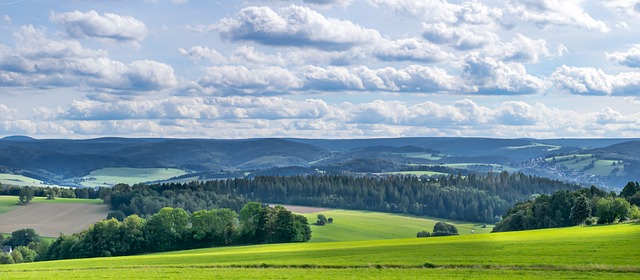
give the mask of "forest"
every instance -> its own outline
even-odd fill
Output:
[[[493,231],[497,232],[573,226],[583,224],[608,224],[616,222],[621,222],[632,219],[640,219],[640,183],[628,182],[622,190],[619,195],[613,192],[609,193],[595,187],[581,189],[576,191],[558,191],[550,195],[541,195],[532,200],[518,203],[511,207],[498,223],[494,227]]]
[[[42,239],[32,228],[15,231],[4,243],[0,235],[0,244],[11,246],[16,249],[10,254],[0,254],[0,263],[29,262],[35,261],[115,256],[119,256],[200,248],[208,248],[214,246],[300,242],[310,241],[311,231],[306,217],[294,214],[281,206],[271,207],[255,202],[251,202],[244,205],[238,214],[230,209],[222,208],[197,211],[191,214],[180,208],[165,207],[147,219],[141,218],[135,214],[128,216],[121,221],[113,218],[100,221],[80,233],[69,235],[62,234],[52,242]]]
[[[182,184],[129,185],[118,185],[110,189],[101,190],[100,195],[112,210],[121,212],[126,216],[134,214],[144,217],[155,213],[164,207],[176,207],[183,208],[191,213],[199,210],[220,207],[229,208],[236,211],[247,201],[257,201],[278,204],[286,204],[410,214],[489,223],[496,222],[514,203],[529,200],[532,195],[552,193],[559,190],[579,190],[579,186],[551,179],[517,173],[500,172],[484,174],[454,175],[435,177],[397,176],[371,177],[359,177],[335,175],[315,176],[260,176],[253,178],[242,178],[201,182],[196,181]]]

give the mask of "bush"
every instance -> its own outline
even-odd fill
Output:
[[[430,237],[432,235],[427,231],[423,231],[425,230],[418,232],[417,235],[418,238],[426,237]]]
[[[8,253],[1,253],[0,256],[0,264],[13,264],[14,262],[13,257]]]
[[[434,225],[432,237],[433,236],[442,236],[459,235],[458,230],[454,225],[443,222],[438,222]]]
[[[124,221],[124,220],[126,217],[125,213],[119,210],[115,211],[113,211],[109,212],[107,218],[105,219],[110,220],[108,219],[114,218],[120,222]]]

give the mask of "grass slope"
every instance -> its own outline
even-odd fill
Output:
[[[136,256],[71,260],[0,266],[0,273],[4,279],[16,279],[39,278],[43,279],[96,278],[158,278],[173,279],[218,277],[228,279],[254,278],[271,279],[340,279],[383,278],[387,279],[452,278],[498,278],[601,279],[609,276],[618,279],[637,279],[640,275],[640,223],[605,226],[578,227],[529,231],[430,238],[413,238],[389,240],[285,244],[215,248]]]
[[[48,187],[46,186],[53,187],[59,187],[58,185],[54,185],[48,184],[40,180],[25,176],[21,175],[10,174],[4,173],[0,173],[0,184],[4,185],[21,186],[31,186]]]
[[[315,222],[318,214],[324,214],[326,218],[333,217],[334,223],[323,226],[318,226],[312,225],[312,237],[311,242],[344,241],[371,240],[403,238],[415,237],[418,232],[424,230],[431,232],[436,221],[443,221],[455,224],[461,235],[470,234],[472,230],[477,234],[490,232],[492,227],[482,228],[482,224],[475,224],[467,222],[403,215],[376,212],[345,210],[332,210],[313,213],[304,214],[311,223]]]
[[[92,187],[111,186],[119,183],[132,184],[147,182],[160,181],[170,179],[170,178],[187,174],[187,172],[183,170],[170,168],[104,168],[93,171],[88,175],[82,178],[81,185],[87,187]]]

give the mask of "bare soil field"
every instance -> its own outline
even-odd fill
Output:
[[[36,232],[42,236],[51,237],[57,237],[61,233],[70,234],[80,232],[100,220],[106,218],[109,211],[107,205],[72,204],[74,203],[34,203],[26,206],[21,206],[14,210],[0,215],[0,232],[5,233],[10,233],[16,230],[27,228],[33,228]]]
[[[288,210],[292,212],[300,214],[304,214],[320,212],[334,210],[336,209],[328,208],[315,207],[301,206],[288,205],[280,204],[268,204],[273,207],[273,206],[280,205],[284,207]]]

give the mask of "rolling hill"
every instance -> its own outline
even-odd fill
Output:
[[[0,173],[21,175],[43,181],[48,184],[79,186],[76,181],[94,171],[110,167],[129,168],[171,168],[183,170],[191,175],[180,177],[185,180],[265,175],[302,175],[324,173],[346,173],[359,175],[372,173],[427,172],[442,172],[444,168],[453,173],[516,171],[574,182],[618,189],[628,181],[637,181],[640,176],[640,140],[632,139],[514,139],[426,137],[422,138],[346,139],[241,139],[225,140],[219,139],[103,138],[79,140],[49,139],[34,139],[22,136],[12,136],[0,140]],[[587,154],[592,158],[587,162],[554,162],[550,159],[575,155],[580,158]],[[608,163],[612,167],[614,161],[619,169],[603,167]]]
[[[89,278],[112,279],[132,278],[139,279],[209,279],[213,278],[236,279],[343,279],[381,278],[386,279],[485,279],[506,278],[529,279],[637,279],[640,275],[640,251],[636,250],[640,238],[640,223],[605,226],[578,227],[445,237],[312,243],[280,244],[213,248],[124,257],[81,259],[0,266],[0,273],[4,279],[20,279],[31,278],[50,279]]]

